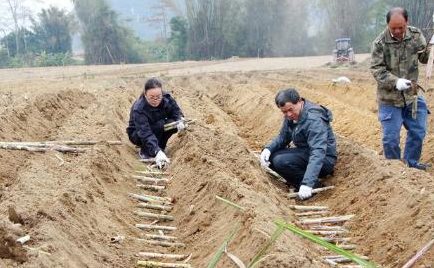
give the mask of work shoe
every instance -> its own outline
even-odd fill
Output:
[[[431,167],[431,165],[430,164],[418,163],[416,165],[412,166],[412,167],[417,169],[426,171],[427,169]]]

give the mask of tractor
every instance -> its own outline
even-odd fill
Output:
[[[340,38],[335,40],[335,48],[333,51],[333,61],[339,63],[345,63],[343,62],[353,63],[355,62],[355,58],[354,51],[351,45],[351,38]]]

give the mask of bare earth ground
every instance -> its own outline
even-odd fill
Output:
[[[238,221],[242,225],[227,249],[248,263],[274,230],[273,219],[280,218],[292,223],[297,219],[288,206],[295,203],[329,205],[337,215],[356,214],[355,218],[347,224],[358,247],[357,253],[366,255],[385,267],[400,267],[419,249],[434,236],[434,173],[409,169],[398,161],[385,161],[381,155],[381,129],[377,120],[376,85],[365,62],[355,66],[335,68],[324,66],[329,57],[305,58],[253,59],[232,59],[227,61],[111,66],[85,66],[12,70],[0,70],[0,141],[91,140],[122,140],[126,145],[114,146],[100,143],[84,154],[36,153],[0,150],[0,267],[133,267],[137,259],[134,255],[139,251],[156,251],[132,239],[144,234],[133,225],[144,220],[132,215],[136,203],[126,195],[138,189],[130,176],[135,169],[142,168],[137,162],[135,148],[129,144],[125,131],[130,105],[141,92],[144,81],[155,74],[161,77],[167,90],[171,91],[188,117],[199,120],[190,131],[171,140],[168,151],[173,163],[168,171],[174,176],[166,194],[176,199],[173,213],[178,230],[174,234],[187,244],[187,248],[173,253],[193,253],[191,265],[205,268],[229,232]],[[304,97],[329,107],[334,114],[333,126],[338,135],[339,161],[334,175],[324,183],[337,186],[334,191],[318,195],[304,203],[284,198],[287,187],[271,178],[263,171],[250,151],[262,148],[278,131],[282,118],[273,101],[276,91],[289,87],[296,87]],[[287,231],[268,251],[269,256],[258,267],[329,267],[320,260],[321,253],[315,245]],[[424,145],[423,161],[434,163],[433,119],[429,118],[429,132]],[[239,212],[214,198],[218,194],[247,208],[247,212]],[[8,209],[13,205],[24,221],[22,226],[12,224],[8,218]],[[16,238],[27,234],[32,238],[26,245],[46,252],[50,255],[27,249],[13,242]],[[415,267],[434,267],[434,250],[430,250]],[[345,85],[334,85],[330,79],[347,75],[353,83]],[[120,234],[128,237],[122,244],[110,244],[110,237]],[[223,257],[218,267],[236,267],[227,258]],[[426,96],[429,107],[434,101],[433,90],[428,90]],[[433,88],[433,82],[421,79],[421,84],[428,89]],[[363,62],[369,55],[359,55],[358,61]]]

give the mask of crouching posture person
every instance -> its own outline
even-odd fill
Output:
[[[276,105],[282,112],[284,116],[284,120],[279,135],[266,146],[261,153],[260,158],[261,165],[265,167],[269,167],[279,174],[291,185],[298,191],[298,197],[303,200],[311,197],[313,188],[319,187],[319,177],[323,177],[332,173],[337,159],[336,142],[334,133],[330,124],[332,117],[331,111],[324,107],[310,102],[300,97],[298,93],[295,89],[288,89],[280,91],[276,96],[275,101]]]
[[[176,102],[169,93],[163,91],[161,82],[156,78],[150,78],[145,84],[143,93],[134,103],[131,107],[129,124],[126,130],[130,140],[134,144],[140,147],[139,156],[144,159],[155,157],[156,163],[159,168],[163,168],[167,164],[171,162],[164,152],[169,138],[175,133],[185,129],[185,124],[181,121],[177,124],[175,129],[164,131],[164,125],[176,121],[183,120],[183,114]]]

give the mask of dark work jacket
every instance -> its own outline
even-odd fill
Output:
[[[126,130],[128,136],[137,135],[143,145],[156,154],[160,149],[158,145],[158,140],[154,133],[155,132],[162,133],[164,130],[164,124],[179,120],[183,116],[182,112],[176,102],[169,93],[165,92],[164,91],[161,103],[156,107],[151,106],[142,94],[133,104],[130,113],[129,125]]]
[[[301,184],[314,187],[316,183],[324,161],[326,158],[330,163],[334,165],[337,159],[336,140],[330,123],[332,120],[332,115],[331,111],[324,107],[312,103],[308,101],[304,100],[304,106],[298,121],[296,122],[285,118],[279,134],[271,143],[266,146],[272,153],[280,149],[285,149],[291,142],[298,148],[309,148],[309,158],[307,168]]]

